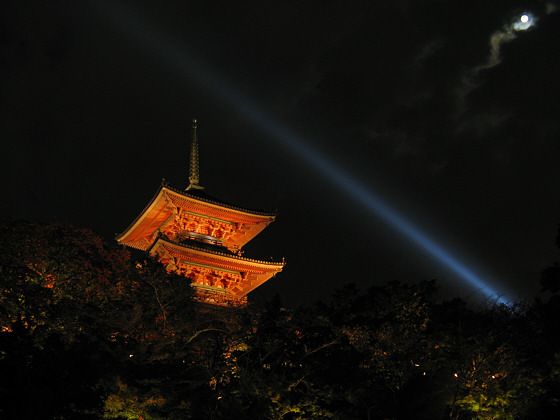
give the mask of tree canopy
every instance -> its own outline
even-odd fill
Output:
[[[560,408],[560,316],[559,289],[547,286],[548,299],[537,299],[534,303],[509,306],[491,303],[476,309],[459,298],[439,301],[437,281],[422,281],[412,285],[390,282],[363,291],[350,284],[334,293],[331,302],[286,309],[279,299],[240,308],[216,308],[197,303],[188,279],[167,272],[155,260],[106,244],[94,232],[62,224],[41,224],[4,219],[0,227],[0,414],[1,418],[69,419],[207,419],[378,419],[553,419]]]

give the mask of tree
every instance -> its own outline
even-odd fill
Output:
[[[188,320],[192,305],[192,292],[187,279],[167,272],[155,262],[147,259],[138,264],[127,251],[108,246],[91,231],[62,224],[40,224],[8,220],[0,225],[0,346],[0,364],[3,369],[0,392],[5,412],[12,417],[24,413],[27,418],[44,418],[63,417],[73,412],[96,417],[102,413],[105,393],[118,386],[118,377],[135,378],[131,373],[138,365],[149,366],[152,361],[183,357],[188,343]]]
[[[441,369],[440,377],[442,388],[446,391],[443,396],[448,401],[449,417],[458,419],[469,418],[485,419],[504,418],[519,418],[522,411],[522,394],[523,376],[527,374],[522,365],[523,356],[518,346],[523,328],[524,313],[523,308],[509,307],[505,305],[497,305],[475,312],[463,305],[459,311],[445,303],[440,306],[439,318],[434,327],[445,333],[440,335]]]
[[[339,346],[328,319],[320,318],[311,308],[298,308],[294,310],[283,308],[277,299],[263,306],[253,304],[241,312],[235,333],[225,336],[229,345],[223,354],[225,363],[220,375],[215,377],[216,402],[212,414],[214,418],[288,419],[303,418],[332,418],[334,410],[333,402],[336,398],[332,382],[332,377],[326,380],[327,372],[331,375],[335,373],[337,363],[344,364],[340,359],[334,360],[333,356]]]
[[[426,419],[557,418],[560,384],[560,300],[558,296],[529,305],[491,305],[475,310],[459,298],[437,303],[435,281],[409,285],[392,282],[361,291],[351,284],[336,292],[331,303],[288,309],[277,298],[263,305],[251,304],[244,308],[220,308],[196,303],[188,279],[168,272],[144,253],[134,256],[127,251],[109,246],[90,231],[60,224],[39,224],[9,220],[0,225],[0,407],[7,418],[175,419],[204,418],[298,419],[343,418]]]
[[[550,292],[554,294],[560,292],[560,264],[556,261],[552,266],[545,268],[541,274],[541,278],[540,282],[541,286],[541,290],[544,292]],[[555,243],[558,248],[560,248],[560,228],[559,226],[556,238]]]
[[[426,397],[428,390],[426,372],[430,371],[432,363],[432,345],[427,330],[430,320],[430,312],[431,302],[437,289],[434,281],[411,286],[393,282],[371,288],[364,294],[358,294],[352,287],[336,294],[332,307],[333,324],[339,325],[340,330],[346,337],[350,346],[360,357],[359,373],[355,377],[361,379],[361,383],[357,382],[355,394],[360,396],[359,402],[362,412],[367,412],[374,417],[393,418],[405,418],[412,415],[416,418],[434,418],[429,405],[425,404],[431,401]]]

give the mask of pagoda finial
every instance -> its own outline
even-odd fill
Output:
[[[199,181],[199,153],[198,149],[197,126],[197,121],[194,117],[192,127],[192,136],[190,154],[189,182],[189,186],[185,190],[196,189],[204,189],[204,187],[198,185]]]

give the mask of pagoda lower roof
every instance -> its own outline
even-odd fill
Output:
[[[248,293],[268,280],[282,270],[285,264],[283,261],[266,261],[248,258],[233,254],[226,250],[220,250],[219,247],[200,246],[194,241],[187,241],[180,243],[175,242],[159,236],[148,250],[149,255],[158,256],[161,262],[162,257],[174,259],[177,264],[201,266],[224,272],[232,272],[243,273],[243,281],[226,291],[234,297],[237,298],[244,296]],[[195,286],[201,285],[193,284]]]
[[[175,250],[180,250],[184,251],[189,250],[196,252],[204,253],[218,256],[221,258],[227,258],[233,261],[239,262],[239,264],[245,263],[250,264],[259,264],[265,266],[275,266],[282,267],[286,264],[282,261],[269,261],[249,258],[238,255],[235,254],[226,249],[222,249],[222,247],[203,243],[200,244],[195,241],[188,241],[180,242],[172,241],[163,237],[159,237],[146,252],[151,253],[158,244],[163,244]]]
[[[122,233],[116,236],[116,240],[120,243],[136,249],[147,250],[154,242],[160,229],[174,218],[180,217],[182,213],[190,216],[225,224],[232,227],[235,232],[229,236],[224,245],[234,249],[240,249],[248,242],[256,236],[275,219],[275,213],[258,210],[250,210],[239,207],[214,199],[202,191],[198,190],[181,191],[164,184],[162,184],[152,199],[130,226]]]

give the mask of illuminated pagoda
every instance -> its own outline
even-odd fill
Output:
[[[198,301],[225,306],[234,306],[246,303],[247,294],[268,280],[283,269],[284,262],[263,261],[242,257],[242,247],[255,237],[267,226],[275,220],[275,213],[245,209],[217,200],[207,195],[199,184],[199,167],[197,127],[194,119],[190,155],[189,186],[183,191],[170,187],[164,181],[151,201],[131,225],[115,239],[119,243],[135,249],[144,251],[155,257],[170,271],[174,271],[191,279],[192,285],[196,288]]]

